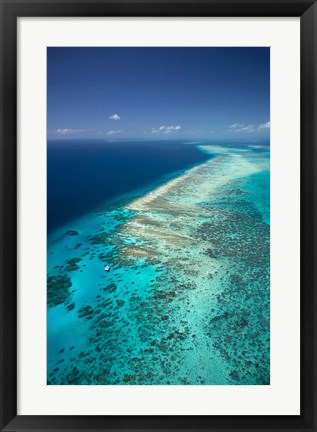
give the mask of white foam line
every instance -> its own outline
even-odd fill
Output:
[[[197,199],[202,198],[206,195],[210,196],[216,189],[225,184],[232,179],[247,176],[261,170],[257,165],[247,161],[244,157],[236,153],[231,153],[225,152],[199,166],[190,169],[182,175],[160,186],[143,196],[134,200],[126,206],[128,209],[138,211],[151,209],[151,203],[158,198],[167,198],[169,193],[178,186],[182,184],[186,185],[187,180],[191,180],[190,184],[194,184],[194,180],[198,180],[199,189],[196,195],[193,191],[185,191],[189,198],[197,195]],[[217,168],[220,168],[220,172],[217,172]],[[183,197],[184,193],[179,194]]]

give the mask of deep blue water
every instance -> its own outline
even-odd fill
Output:
[[[112,200],[120,196],[150,185],[166,176],[195,164],[203,162],[211,157],[197,150],[196,145],[190,145],[177,141],[151,141],[109,142],[80,140],[48,141],[47,174],[47,190],[48,232],[53,230],[95,209],[100,205],[108,200]]]

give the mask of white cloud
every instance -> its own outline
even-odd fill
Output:
[[[171,132],[180,130],[182,127],[179,125],[171,125],[167,126],[163,125],[157,128],[152,128],[152,133],[156,133],[163,132],[161,133],[166,134],[171,133]]]
[[[122,130],[111,130],[107,132],[107,135],[112,135],[122,133]]]
[[[235,129],[240,128],[245,126],[244,124],[238,123],[234,123],[228,126],[226,126],[226,128],[233,129]]]
[[[60,127],[56,132],[58,133],[65,134],[69,133],[71,130],[72,129],[65,128],[61,129]]]
[[[110,116],[109,118],[112,120],[120,120],[121,118],[117,113],[115,114]]]
[[[63,128],[58,128],[55,132],[59,134],[69,134],[76,133],[85,132],[85,129],[79,129]]]
[[[178,126],[170,125],[172,126],[167,126],[166,129],[169,130],[177,130],[181,129],[181,126],[177,125]]]
[[[259,125],[258,129],[266,129],[270,128],[270,122],[265,122],[267,123],[261,124]]]
[[[243,125],[243,126],[237,129],[236,128],[236,132],[253,132],[255,129],[253,125]]]
[[[250,124],[233,123],[233,124],[226,126],[227,132],[232,132],[236,133],[245,132],[254,132],[255,130],[255,129],[254,125]]]
[[[237,133],[244,132],[254,132],[257,130],[265,129],[269,129],[270,127],[270,122],[265,123],[258,125],[260,126],[255,126],[251,124],[234,123],[225,127],[226,128],[226,132],[233,132]]]

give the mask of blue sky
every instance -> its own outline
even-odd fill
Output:
[[[268,138],[270,130],[270,48],[47,48],[48,81],[48,139],[102,138],[107,140],[122,139],[214,139],[218,138],[233,139],[255,139]]]

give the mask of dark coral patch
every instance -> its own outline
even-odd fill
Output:
[[[67,301],[70,295],[70,291],[69,290],[72,285],[71,279],[68,275],[64,274],[53,276],[48,276],[47,281],[47,300],[48,306],[55,306],[63,303]]]
[[[83,259],[80,258],[72,258],[66,261],[66,263],[65,270],[69,272],[70,271],[75,271],[79,269],[78,263]]]
[[[69,230],[65,232],[64,235],[65,236],[77,236],[79,235],[78,231],[74,230]]]

